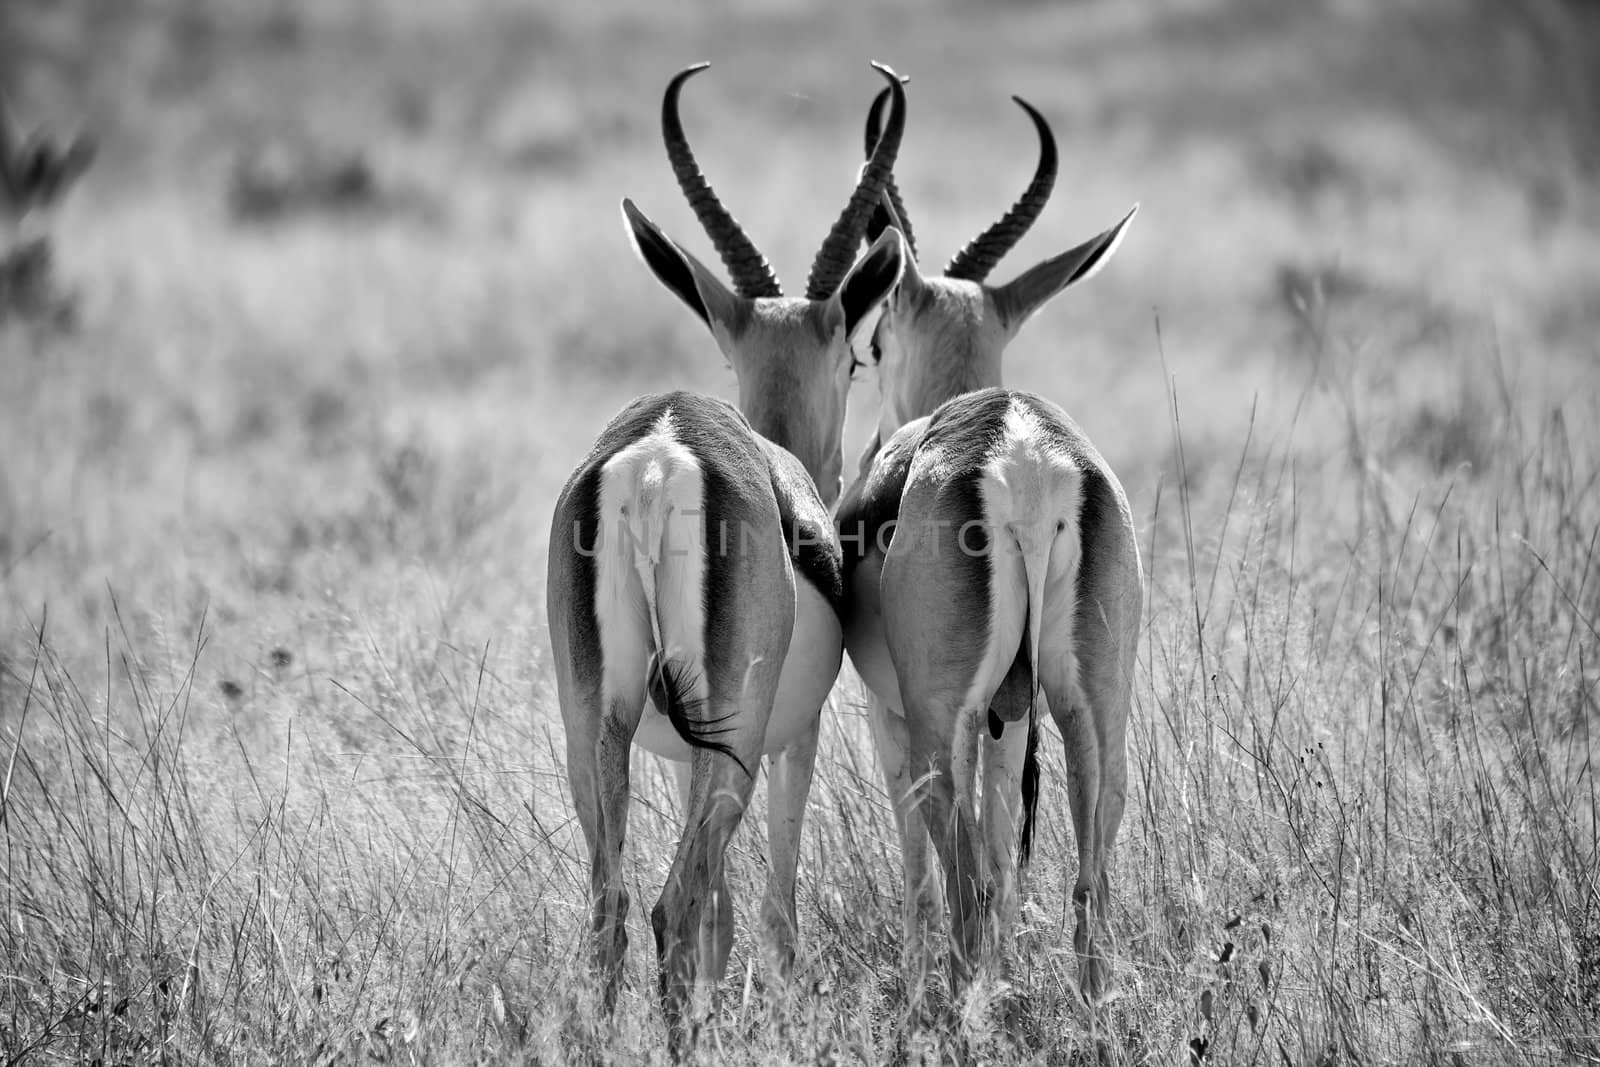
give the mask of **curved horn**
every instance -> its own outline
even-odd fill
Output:
[[[1022,195],[1002,218],[973,240],[952,259],[944,272],[947,277],[982,282],[999,261],[1024,235],[1041,213],[1051,193],[1057,173],[1057,149],[1049,125],[1039,112],[1018,95],[1012,99],[1025,110],[1034,123],[1040,142],[1040,158],[1033,179]]]
[[[863,167],[856,189],[817,253],[807,284],[806,297],[812,300],[824,300],[832,295],[848,271],[886,182],[890,176],[904,131],[906,106],[904,92],[899,76],[888,66],[875,62],[871,65],[889,81],[891,106],[887,129],[874,147],[871,157]]]
[[[864,235],[869,244],[873,242],[891,225],[896,225],[900,230],[913,260],[917,255],[915,241],[909,222],[909,218],[892,172],[885,184],[884,190],[893,209],[893,219],[881,204],[875,208]],[[877,94],[869,111],[864,133],[864,152],[866,158],[870,158],[880,136],[883,110],[891,94],[889,89],[883,89]],[[910,80],[903,77],[902,82]]]
[[[682,191],[720,256],[739,295],[748,298],[781,296],[781,288],[773,270],[733,216],[724,207],[700,171],[687,141],[678,112],[678,99],[682,84],[695,74],[707,68],[710,64],[703,62],[685,68],[673,77],[665,91],[662,108],[662,132],[670,163]]]

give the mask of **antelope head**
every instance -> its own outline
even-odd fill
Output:
[[[905,124],[905,99],[898,77],[884,65],[872,64],[889,82],[890,115],[883,136],[877,139],[850,198],[815,257],[803,297],[784,296],[774,271],[704,178],[688,145],[678,113],[678,97],[684,81],[708,66],[704,62],[681,71],[669,83],[663,100],[662,129],[668,155],[682,190],[722,260],[734,285],[730,290],[717,275],[666,235],[627,198],[622,205],[635,250],[657,278],[704,322],[737,375],[740,407],[757,432],[794,453],[810,474],[825,505],[832,507],[840,492],[845,409],[854,361],[850,342],[898,283],[906,258],[899,233],[891,224],[879,227],[867,252],[859,261],[854,258],[890,176]]]
[[[879,440],[884,441],[906,422],[927,414],[952,397],[981,388],[1002,385],[1001,360],[1004,349],[1028,318],[1056,294],[1094,274],[1108,261],[1137,210],[1137,204],[1115,226],[1076,247],[1038,263],[1004,285],[991,285],[984,279],[1038,219],[1054,186],[1058,161],[1055,139],[1045,118],[1021,97],[1012,97],[1033,122],[1040,142],[1040,157],[1033,178],[1022,195],[1000,219],[968,243],[938,275],[924,274],[918,267],[914,238],[896,183],[891,175],[867,232],[869,240],[888,228],[899,228],[909,252],[900,284],[885,305],[872,336],[871,358],[878,366],[881,397]],[[865,137],[869,153],[875,154],[885,93],[880,93],[869,113]]]

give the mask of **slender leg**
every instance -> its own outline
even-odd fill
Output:
[[[578,816],[589,848],[591,868],[592,935],[596,969],[601,981],[603,1009],[608,1013],[614,1009],[627,949],[626,916],[630,902],[623,880],[621,859],[629,798],[629,749],[643,703],[630,710],[627,701],[613,701],[606,716],[575,716],[568,724],[568,772]]]
[[[1106,717],[1101,724],[1101,788],[1098,808],[1100,823],[1098,840],[1101,850],[1099,865],[1101,880],[1099,889],[1104,907],[1110,909],[1110,871],[1116,839],[1125,807],[1127,774],[1126,732],[1131,694],[1124,686],[1120,706],[1124,710]],[[1117,694],[1112,694],[1101,706],[1119,707]]]
[[[585,839],[590,868],[591,944],[596,969],[601,981],[603,1007],[608,1014],[613,1010],[620,977],[620,965],[613,970],[613,960],[621,961],[626,945],[625,915],[628,905],[626,889],[614,898],[609,893],[612,877],[607,865],[608,850],[602,817],[597,759],[596,730],[581,731],[570,720],[566,727],[567,754],[566,765],[576,814]]]
[[[1112,945],[1110,941],[1110,862],[1128,791],[1128,719],[1133,711],[1133,676],[1145,590],[1138,545],[1129,527],[1112,524],[1083,527],[1083,551],[1097,563],[1074,579],[1075,593],[1055,592],[1047,611],[1057,617],[1071,617],[1070,653],[1047,658],[1040,671],[1066,751],[1072,819],[1078,840],[1078,877],[1072,896],[1079,921],[1073,939],[1078,953],[1078,986],[1091,1006],[1104,1001],[1112,988]],[[1116,504],[1103,482],[1098,490],[1105,513]]]
[[[951,994],[959,997],[982,963],[983,917],[987,907],[984,873],[986,862],[980,851],[974,792],[977,752],[976,743],[980,712],[927,704],[918,707],[918,697],[907,693],[912,767],[928,771],[918,790],[932,841],[945,875],[945,901],[951,921]]]
[[[684,761],[668,760],[666,761],[672,772],[677,789],[680,806],[679,815],[681,819],[686,819],[691,799],[692,777],[691,773],[692,763]]]
[[[729,511],[735,525],[748,532],[757,518],[773,523],[770,537],[738,535],[725,553],[713,557],[718,585],[738,594],[718,599],[708,617],[703,665],[704,697],[683,710],[726,751],[694,748],[684,826],[666,882],[651,915],[657,951],[660,997],[668,1028],[670,1053],[676,1062],[696,1044],[707,1003],[694,995],[702,974],[707,988],[717,983],[731,943],[732,911],[724,875],[725,853],[748,805],[794,628],[795,604],[794,580],[781,536],[776,529],[777,517],[769,502],[770,515],[747,517]],[[703,935],[708,922],[714,931],[707,945]]]
[[[1114,661],[1082,660],[1081,686],[1064,687],[1065,679],[1046,677],[1051,709],[1064,740],[1069,793],[1079,854],[1079,874],[1072,893],[1077,919],[1074,941],[1080,963],[1080,988],[1090,1005],[1104,1001],[1111,992],[1113,979],[1108,924],[1110,901],[1110,862],[1126,795],[1126,729],[1131,693],[1127,678]]]
[[[901,502],[902,521],[885,557],[880,584],[883,601],[898,607],[885,615],[885,636],[901,692],[910,756],[909,776],[917,783],[913,790],[945,877],[945,904],[950,924],[951,995],[958,998],[983,962],[983,916],[987,910],[986,859],[981,850],[975,793],[979,729],[987,730],[988,707],[1005,671],[985,665],[995,658],[990,647],[1006,643],[1006,635],[989,633],[965,612],[951,613],[953,604],[986,604],[990,595],[990,565],[960,543],[961,523],[948,520],[934,494],[959,493],[947,484],[936,488],[932,481],[908,487]]]
[[[1087,1003],[1099,1004],[1110,992],[1113,968],[1102,943],[1106,907],[1105,882],[1102,871],[1101,820],[1099,805],[1102,792],[1102,741],[1097,726],[1097,712],[1070,675],[1070,661],[1047,658],[1041,669],[1051,711],[1063,738],[1067,776],[1066,785],[1078,851],[1079,869],[1072,893],[1076,922],[1073,942],[1079,959],[1079,987]]]
[[[1125,532],[1105,529],[1084,532],[1100,565],[1081,579],[1080,595],[1075,598],[1074,655],[1049,656],[1040,668],[1051,711],[1064,739],[1070,803],[1078,842],[1080,869],[1073,896],[1078,921],[1074,939],[1079,958],[1081,990],[1089,1004],[1102,1003],[1111,993],[1114,973],[1110,935],[1110,864],[1126,796],[1126,731],[1132,703],[1132,683],[1142,599],[1142,578],[1136,545]]]
[[[660,972],[660,992],[674,1060],[679,1058],[696,1040],[700,1015],[705,1005],[692,1003],[698,976],[706,907],[713,895],[726,900],[723,867],[726,848],[747,807],[754,782],[741,765],[721,754],[697,749],[693,757],[691,798],[685,825],[667,881],[652,914]],[[759,732],[753,742],[734,747],[746,766],[754,767],[760,751]]]
[[[712,888],[711,900],[702,913],[697,939],[698,962],[695,995],[709,1004],[713,1003],[716,987],[725,973],[732,946],[736,918],[734,904],[727,887],[725,865]],[[692,799],[692,763],[673,761],[672,766],[679,792],[681,810],[686,819]]]
[[[1005,946],[1016,919],[1019,902],[1019,870],[1018,866],[1022,812],[1021,780],[1028,725],[1026,720],[1007,724],[1000,739],[994,740],[984,731],[979,743],[983,780],[982,805],[983,840],[986,859],[985,882],[992,904],[989,935],[996,946]]]
[[[927,822],[922,807],[916,802],[906,719],[868,689],[868,714],[879,762],[894,812],[902,850],[904,889],[902,901],[903,946],[902,963],[914,1001],[920,999],[926,980],[933,968],[929,952],[930,943],[942,920],[942,899],[934,875]]]
[[[771,759],[768,768],[768,808],[769,874],[762,909],[762,919],[770,966],[786,985],[792,976],[797,935],[796,882],[804,808],[812,780],[820,726],[820,708],[818,722],[794,742]]]

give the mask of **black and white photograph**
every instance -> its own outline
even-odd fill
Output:
[[[170,1064],[1447,1065],[1600,1064],[1600,805],[1592,731],[1600,722],[1600,4],[1585,0],[0,0],[0,1060],[5,1066]]]

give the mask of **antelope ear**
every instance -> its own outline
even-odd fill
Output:
[[[927,287],[924,277],[921,273],[914,255],[907,253],[901,278],[893,298],[896,307],[903,308],[914,306],[921,298]]]
[[[723,330],[730,336],[737,336],[748,322],[751,302],[732,292],[704,265],[670,239],[628,199],[623,198],[622,208],[634,249],[641,259],[663,285],[687,305],[718,337]]]
[[[1070,286],[1094,275],[1113,255],[1138,209],[1137,203],[1115,226],[1068,251],[1039,263],[1008,283],[991,290],[1004,328],[1012,334],[1047,301]]]
[[[908,259],[900,231],[892,226],[884,230],[846,275],[830,301],[829,320],[836,318],[832,307],[837,307],[848,341],[899,284]]]
[[[889,227],[899,230],[902,234],[904,253],[904,268],[899,284],[891,295],[889,302],[902,304],[918,299],[925,287],[917,265],[914,244],[908,235],[909,230],[895,206],[894,198],[886,187],[880,195],[880,202],[875,212],[873,225],[878,227],[878,233]],[[880,94],[880,101],[886,98],[886,92]],[[869,237],[875,232],[869,227]],[[875,103],[874,112],[879,107]]]

